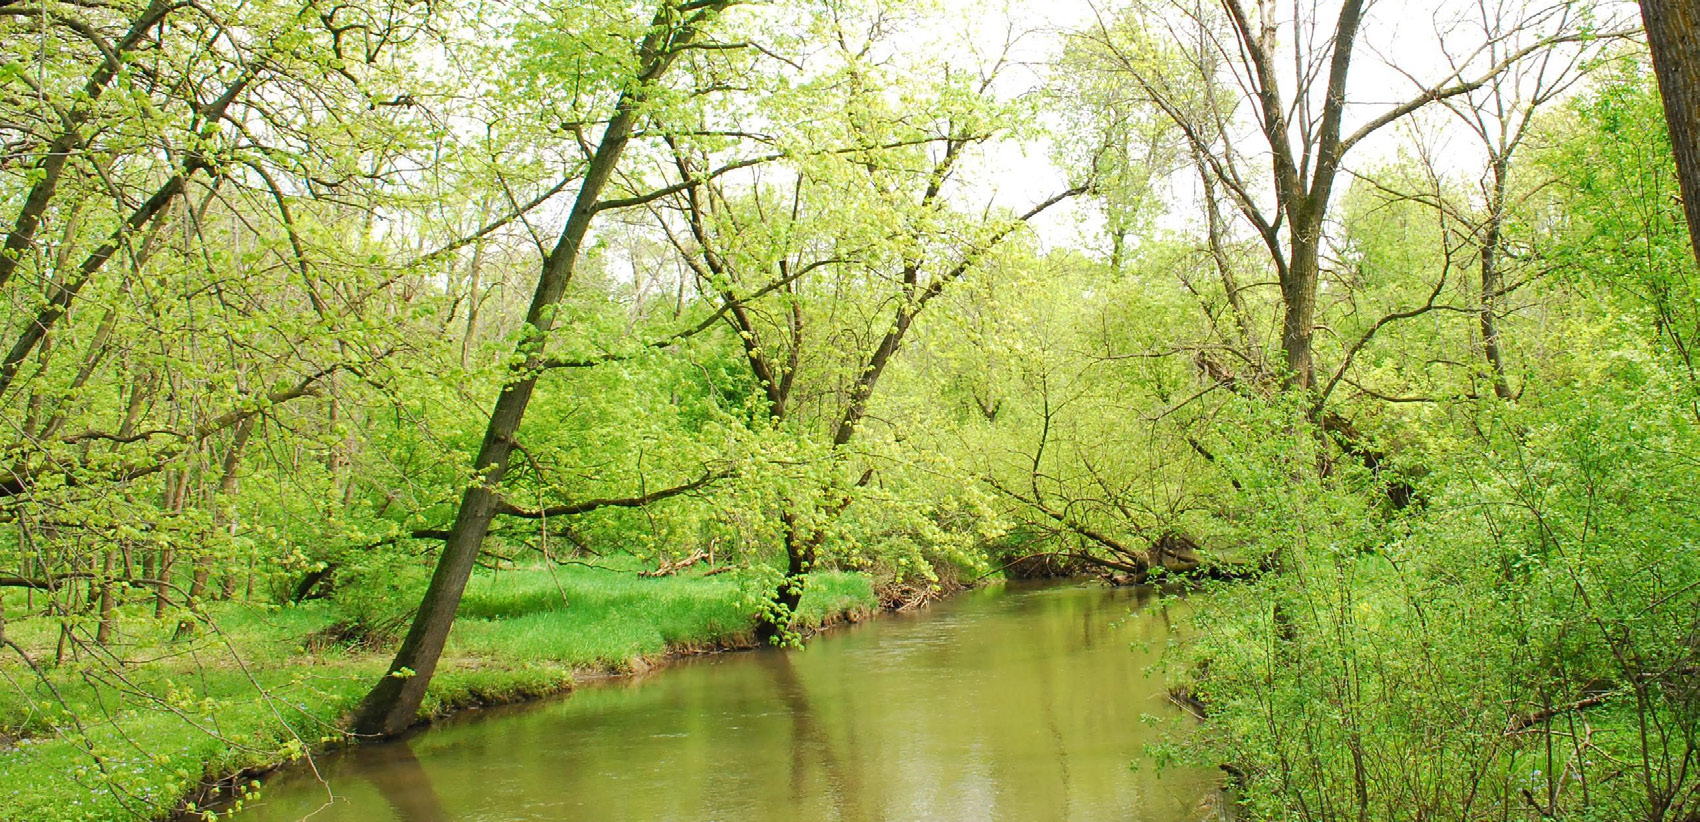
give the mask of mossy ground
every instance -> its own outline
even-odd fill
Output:
[[[211,627],[179,638],[176,618],[155,622],[145,602],[122,614],[123,631],[112,656],[69,655],[53,668],[59,623],[37,617],[7,623],[7,634],[44,666],[45,680],[10,653],[0,664],[0,822],[83,822],[167,816],[211,781],[249,769],[268,767],[343,741],[339,723],[390,661],[387,649],[355,649],[308,642],[339,618],[331,604],[316,602],[280,608],[223,603],[211,609]],[[421,713],[428,718],[473,705],[510,702],[569,689],[575,673],[622,671],[676,653],[749,644],[756,586],[737,573],[641,578],[627,571],[569,565],[555,570],[508,571],[476,577],[468,588],[450,644]],[[867,577],[827,572],[814,577],[798,617],[806,628],[873,611],[877,602]]]

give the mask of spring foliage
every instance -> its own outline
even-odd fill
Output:
[[[0,36],[18,44],[0,68],[0,607],[0,768],[63,769],[105,814],[159,815],[212,777],[341,738],[337,720],[409,625],[474,472],[492,401],[519,380],[536,379],[428,714],[491,693],[557,689],[568,668],[741,639],[758,621],[791,622],[776,591],[807,590],[799,628],[869,604],[911,605],[999,573],[1093,572],[1123,583],[1206,577],[1172,676],[1209,719],[1160,753],[1226,766],[1252,819],[1526,818],[1692,820],[1700,811],[1700,531],[1690,490],[1700,483],[1700,298],[1657,92],[1645,56],[1604,4],[1478,4],[1454,29],[1481,28],[1482,50],[1454,50],[1455,83],[1415,80],[1411,108],[1390,110],[1379,155],[1361,145],[1303,204],[1264,174],[1262,101],[1246,95],[1258,43],[1278,45],[1309,70],[1257,79],[1289,88],[1297,159],[1333,106],[1353,116],[1382,99],[1354,80],[1326,90],[1335,7],[1127,2],[1048,42],[1039,73],[1010,19],[879,0],[730,4],[684,44],[655,37],[701,3],[559,2],[534,13],[497,4],[28,2],[0,5]],[[621,99],[641,101],[563,296],[528,325],[527,302]],[[208,686],[185,691],[156,660],[192,651]],[[1003,190],[1014,164],[1047,167],[1040,193]],[[1360,61],[1393,29],[1374,14],[1362,20]],[[678,46],[666,72],[641,76],[647,49]],[[27,806],[102,819],[43,793]],[[103,718],[101,696],[122,692],[125,715]],[[328,665],[324,679],[290,672],[304,658]],[[309,727],[279,717],[283,702],[314,718]],[[1306,235],[1282,234],[1298,206]],[[1304,380],[1284,365],[1302,349]]]

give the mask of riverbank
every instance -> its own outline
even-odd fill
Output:
[[[0,666],[0,821],[87,822],[127,818],[162,818],[185,809],[237,775],[256,773],[348,741],[338,724],[389,662],[387,647],[365,647],[338,610],[319,602],[285,607],[222,604],[211,609],[211,627],[190,637],[145,612],[124,615],[125,632],[105,649],[70,645],[61,665],[32,671],[12,654]],[[627,571],[569,565],[555,570],[510,571],[477,577],[469,587],[443,664],[434,678],[420,718],[426,721],[468,708],[509,703],[568,691],[579,678],[639,671],[671,656],[753,646],[753,598],[762,587],[738,573],[641,578]],[[827,572],[816,576],[800,608],[799,622],[807,630],[867,616],[879,608],[872,584],[864,575]],[[37,618],[7,623],[8,635],[41,664],[60,653],[58,622]]]

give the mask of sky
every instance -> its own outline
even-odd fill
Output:
[[[1480,49],[1485,41],[1482,21],[1515,19],[1553,8],[1560,0],[1369,0],[1352,66],[1345,131],[1351,130],[1453,75],[1454,60],[1469,66],[1464,77],[1478,76],[1496,58]],[[1030,32],[1017,39],[1011,56],[1028,68],[1012,73],[1005,93],[1026,93],[1044,83],[1045,65],[1071,31],[1092,27],[1128,4],[1129,0],[1007,0],[1003,3],[943,0],[940,32],[912,32],[918,43],[941,35],[970,43],[972,48],[988,54],[1000,49],[1012,30]],[[1477,139],[1453,116],[1433,104],[1416,119],[1382,129],[1348,154],[1347,167],[1366,169],[1395,158],[1417,133],[1424,136],[1442,169],[1473,181],[1485,161]],[[1048,141],[1036,139],[997,146],[987,158],[986,184],[974,196],[1018,211],[1068,186],[1065,173],[1050,161]],[[1044,242],[1051,246],[1079,242],[1082,235],[1100,231],[1090,208],[1055,209],[1034,225]],[[1634,3],[1605,2],[1596,15],[1600,29],[1622,30],[1640,23]],[[1289,96],[1294,85],[1291,46],[1294,26],[1282,25],[1283,91]],[[1166,214],[1157,227],[1180,231],[1198,222],[1184,205]],[[1311,0],[1278,1],[1277,16],[1287,23],[1299,8],[1309,17],[1316,6]],[[1339,3],[1322,0],[1319,15],[1324,33],[1331,28]],[[1177,180],[1170,197],[1184,201],[1198,196],[1190,183]],[[1247,167],[1266,176],[1267,160]],[[1254,147],[1261,138],[1248,125],[1247,137]],[[1145,0],[1153,6],[1169,5],[1169,0]],[[1179,0],[1213,5],[1216,0]]]

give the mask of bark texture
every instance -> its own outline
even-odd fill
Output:
[[[1700,261],[1700,0],[1641,0],[1640,4],[1677,167],[1685,214],[1696,256]]]

